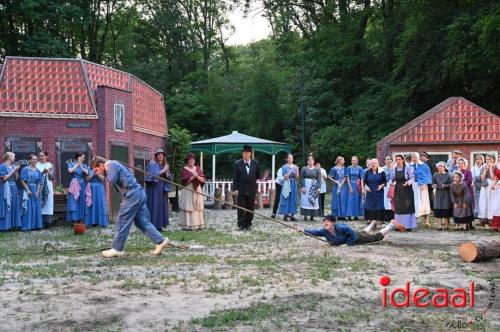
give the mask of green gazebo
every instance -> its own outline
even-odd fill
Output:
[[[250,136],[233,131],[231,134],[215,138],[194,142],[191,144],[191,152],[200,152],[200,164],[203,169],[203,153],[212,154],[212,182],[215,183],[216,165],[216,156],[224,153],[233,152],[241,152],[245,143],[252,146],[254,151],[261,152],[272,156],[272,180],[275,181],[275,157],[277,153],[282,152],[291,153],[291,147],[289,144],[267,140]]]

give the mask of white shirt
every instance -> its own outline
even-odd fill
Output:
[[[284,179],[282,172],[282,167],[280,167],[277,172],[277,178],[275,180],[276,183],[280,185],[283,185]]]
[[[325,169],[323,168],[320,169],[321,174],[320,191],[320,193],[326,193],[327,191],[327,187],[325,178],[327,177],[327,174]]]

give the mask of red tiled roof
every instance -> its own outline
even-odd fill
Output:
[[[115,69],[78,59],[27,58],[23,57],[7,57],[4,64],[0,66],[0,116],[67,117],[97,117],[95,98],[97,86],[106,86],[131,92],[133,101],[133,122],[134,130],[162,136],[166,134],[166,117],[162,95],[156,90],[132,75]]]
[[[451,143],[479,143],[500,142],[500,117],[461,97],[450,97],[444,101],[399,129],[379,141],[394,144],[411,144],[434,143],[446,144]]]
[[[165,136],[167,128],[167,122],[162,95],[143,82],[132,76],[131,85],[134,111],[133,118],[133,123],[134,129],[141,131],[151,131]]]
[[[0,79],[0,114],[11,116],[35,116],[42,114],[49,116],[58,116],[71,114],[76,117],[97,117],[84,77],[80,60],[68,59],[48,59],[13,57],[7,57],[5,61]]]
[[[118,70],[93,63],[87,61],[83,61],[83,65],[89,81],[92,91],[96,91],[98,86],[106,86],[114,88],[123,90],[130,91],[130,87],[129,83],[130,79],[130,74],[125,73]]]

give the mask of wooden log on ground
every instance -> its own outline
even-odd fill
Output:
[[[224,208],[228,210],[232,209],[232,206],[229,204],[233,204],[233,196],[232,191],[231,191],[227,189],[225,193],[225,199],[224,199],[226,204],[225,204]]]
[[[479,239],[475,241],[467,242],[459,246],[458,251],[463,260],[467,262],[475,262],[484,261],[500,257],[500,238],[490,239]]]
[[[269,207],[272,208],[273,208],[275,199],[276,199],[276,190],[272,188],[269,191]]]
[[[215,188],[215,191],[214,196],[216,199],[214,202],[214,210],[220,210],[222,207],[222,202],[220,201],[222,198],[222,188]]]

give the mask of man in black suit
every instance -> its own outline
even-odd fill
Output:
[[[252,147],[248,145],[244,145],[242,154],[243,158],[236,161],[234,165],[233,178],[233,193],[238,196],[237,201],[238,206],[240,206],[249,210],[253,211],[255,206],[255,198],[257,191],[257,181],[260,176],[260,165],[256,160],[251,159],[252,151]],[[240,230],[247,230],[251,229],[253,216],[253,213],[248,212],[238,209],[237,213],[238,219],[238,226]]]

